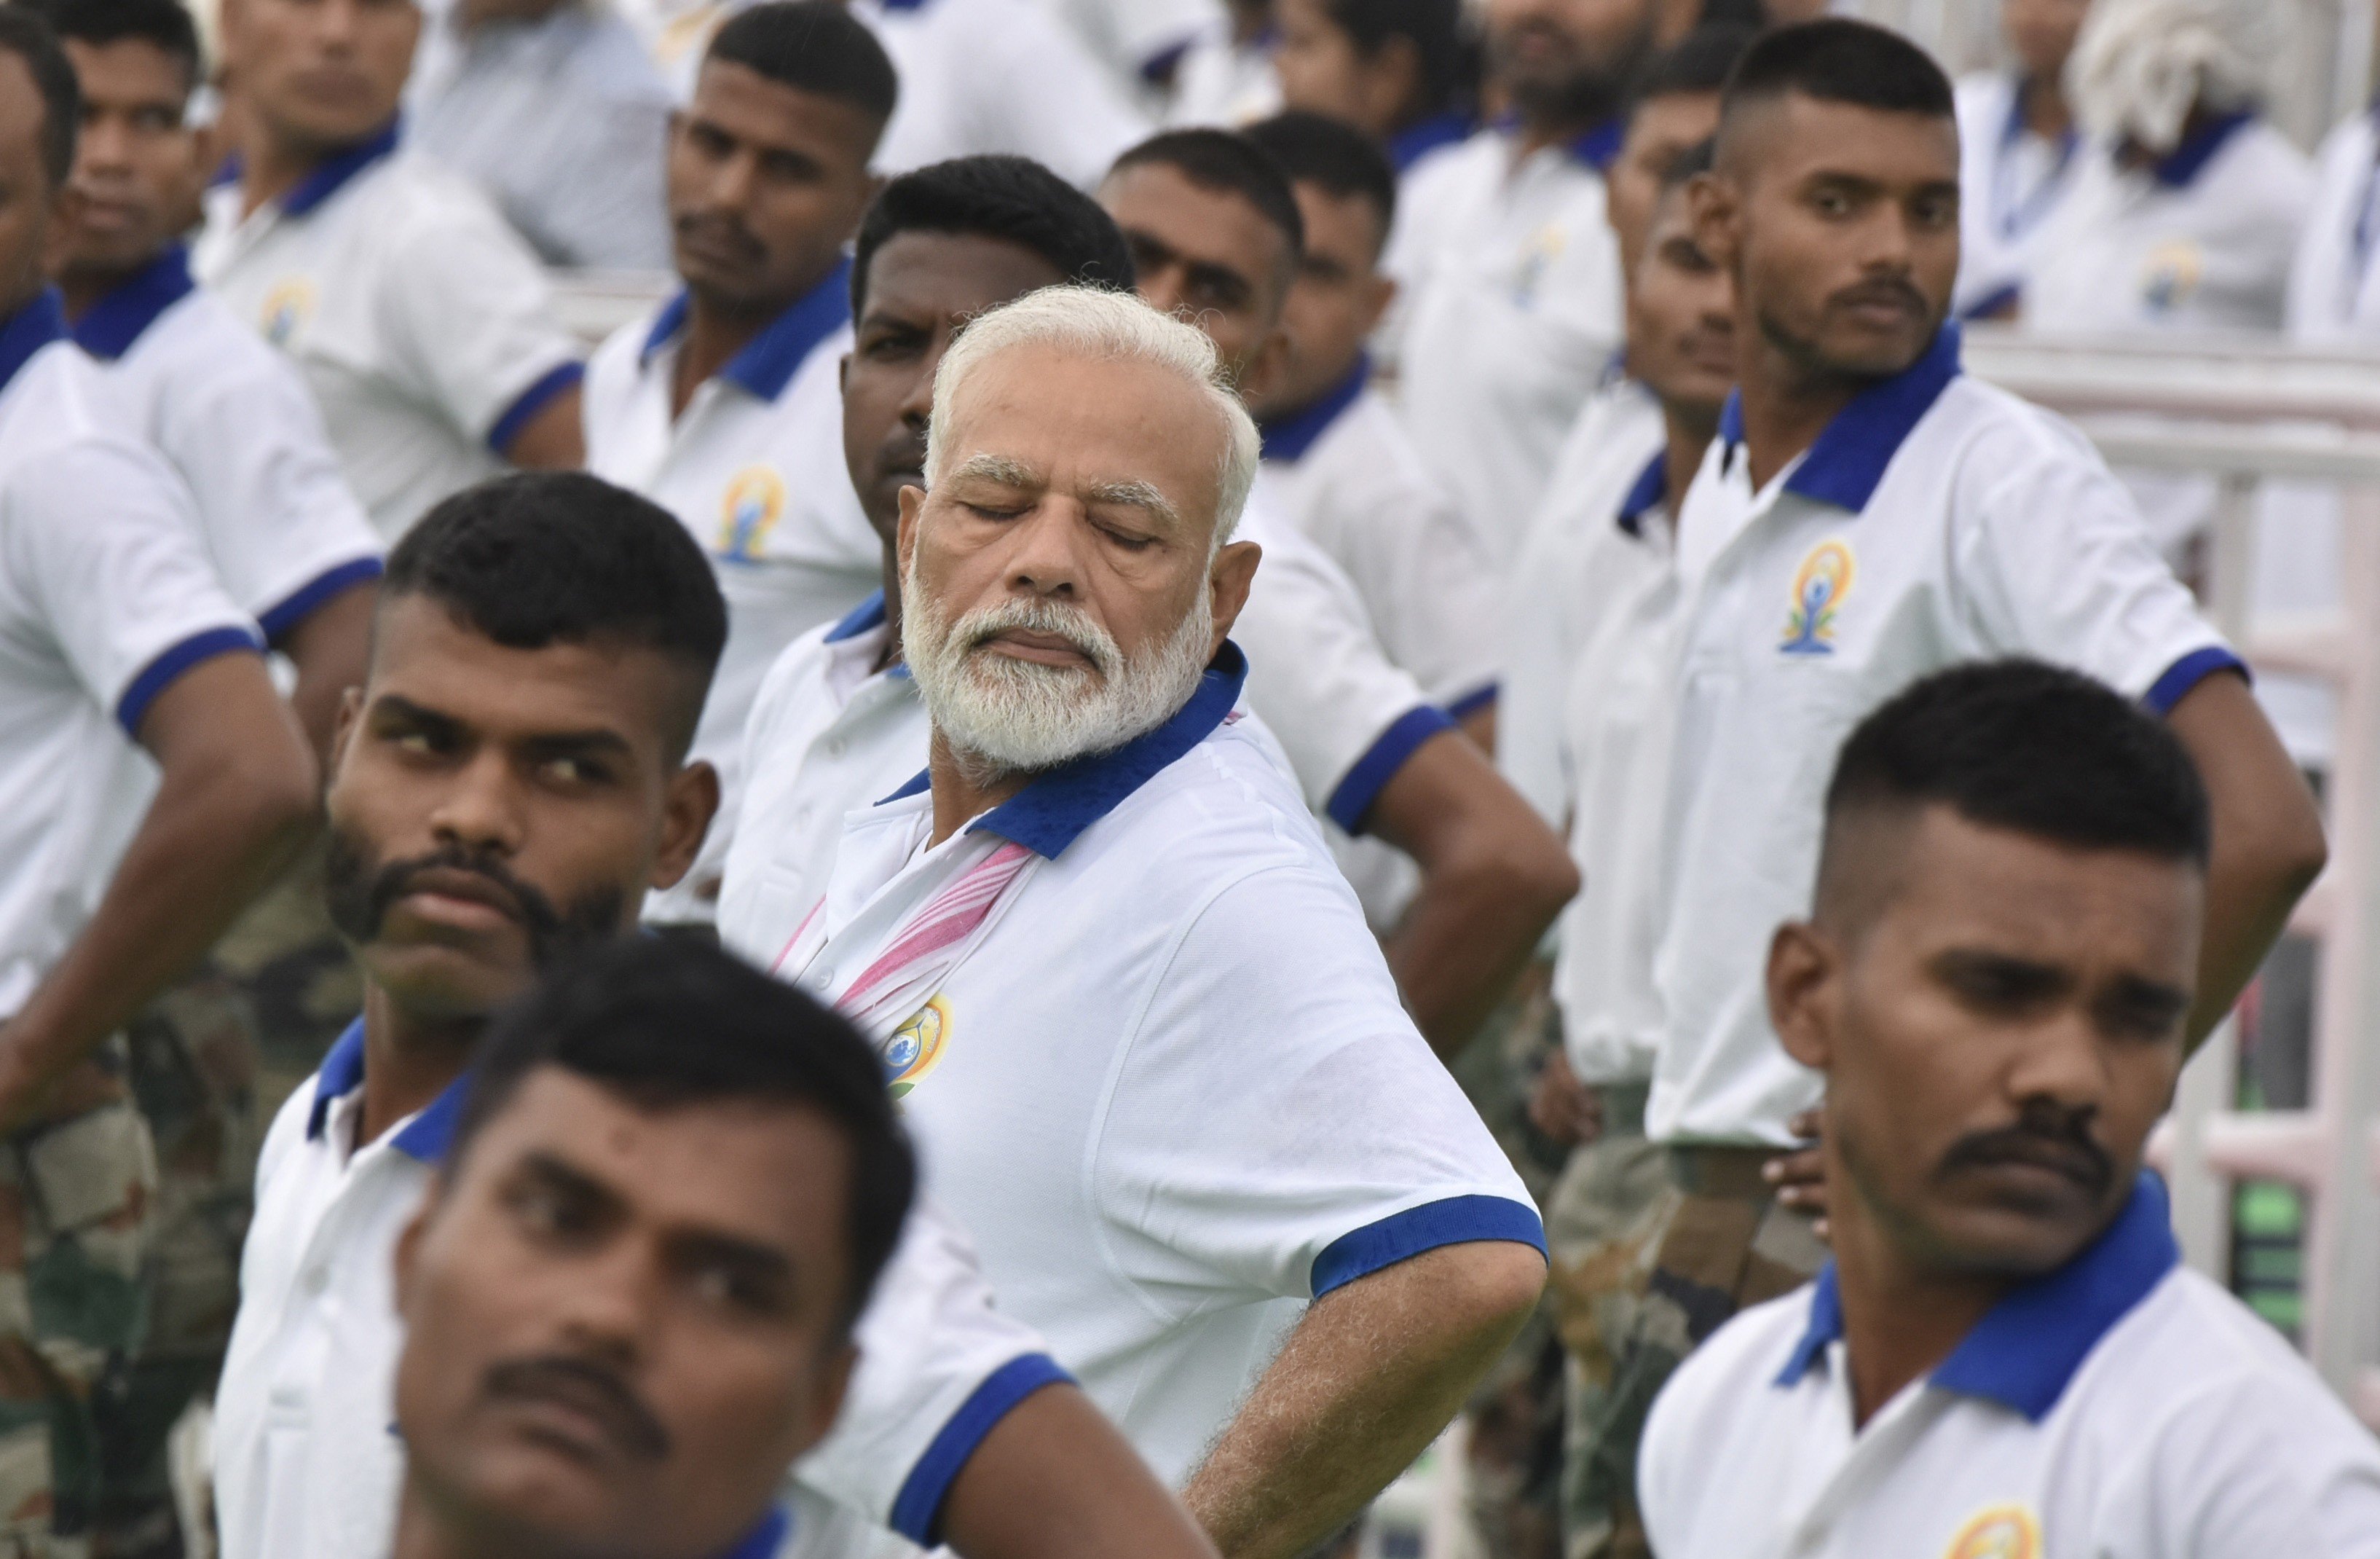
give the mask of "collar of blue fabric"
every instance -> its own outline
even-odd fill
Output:
[[[1395,169],[1402,174],[1427,153],[1466,139],[1475,128],[1476,120],[1467,113],[1450,108],[1418,120],[1389,138],[1386,150]]]
[[[1342,380],[1318,399],[1293,412],[1259,422],[1263,459],[1293,463],[1302,458],[1340,417],[1359,398],[1369,380],[1372,367],[1367,354],[1359,352],[1355,362]]]
[[[2143,1170],[2124,1209],[2101,1235],[2064,1266],[2016,1286],[1993,1307],[1929,1378],[1933,1386],[2002,1404],[2037,1423],[2047,1416],[2097,1343],[2157,1286],[2180,1260],[2165,1188],[2155,1174]],[[1807,1329],[1774,1384],[1796,1386],[1844,1331],[1836,1266],[1829,1261],[1813,1288]]]
[[[1616,520],[1620,529],[1632,536],[1642,537],[1644,517],[1663,504],[1667,497],[1667,451],[1655,455],[1639,475],[1623,501]]]
[[[1901,444],[1961,371],[1961,329],[1955,322],[1945,322],[1931,345],[1911,367],[1862,391],[1830,420],[1785,483],[1788,491],[1855,512],[1864,510]],[[1718,434],[1730,454],[1743,439],[1740,392],[1731,392],[1721,413]]]
[[[880,588],[829,630],[823,641],[830,644],[845,642],[881,627],[888,621],[884,591]],[[886,668],[885,675],[897,679],[906,679],[912,675],[904,662],[897,662]]]
[[[1111,751],[1077,760],[1035,778],[1015,797],[972,822],[967,832],[988,831],[1026,846],[1046,859],[1056,859],[1085,831],[1217,729],[1237,702],[1248,671],[1244,652],[1227,639],[1186,703],[1165,723]],[[889,801],[922,794],[931,787],[929,769],[885,799]]]
[[[365,1022],[358,1017],[334,1043],[322,1065],[307,1129],[308,1139],[321,1139],[333,1104],[363,1084],[365,1072]],[[443,1157],[451,1142],[466,1092],[467,1075],[459,1077],[393,1136],[391,1145],[423,1163],[435,1164]]]
[[[1607,171],[1621,151],[1624,140],[1626,126],[1623,118],[1615,116],[1571,140],[1568,147],[1572,155],[1599,174]]]
[[[734,1547],[720,1555],[718,1559],[770,1559],[778,1552],[790,1529],[791,1518],[783,1508],[774,1508],[754,1530]]]
[[[775,401],[813,349],[836,330],[850,322],[850,260],[845,256],[830,274],[753,337],[720,370],[719,376],[764,401]],[[664,305],[649,333],[640,356],[646,362],[685,329],[690,308],[689,294],[682,289]]]
[[[148,265],[92,304],[71,330],[77,344],[95,358],[111,360],[121,357],[164,311],[195,289],[184,246],[172,243]]]
[[[395,152],[399,141],[402,120],[395,118],[371,138],[319,164],[280,200],[280,210],[285,216],[302,217],[314,211],[370,166]]]
[[[2184,139],[2172,152],[2151,166],[2152,175],[2157,183],[2168,188],[2184,188],[2193,183],[2228,140],[2256,117],[2252,111],[2240,111],[2212,119]]]
[[[0,324],[0,389],[5,389],[30,359],[44,347],[68,336],[61,295],[52,286],[37,295]]]

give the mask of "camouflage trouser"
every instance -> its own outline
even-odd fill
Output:
[[[0,1559],[79,1559],[89,1553],[99,1480],[93,1400],[140,1342],[146,1309],[140,1280],[146,1223],[156,1183],[154,1151],[147,1127],[130,1102],[115,1102],[19,1133],[0,1145]]]
[[[237,1308],[239,1257],[252,1206],[254,1171],[263,1129],[290,1090],[310,1072],[359,1005],[360,988],[350,959],[322,912],[317,869],[310,859],[258,901],[220,944],[208,966],[157,1001],[128,1030],[131,1086],[155,1139],[160,1181],[142,1277],[150,1324],[139,1352],[113,1373],[94,1400],[102,1476],[95,1526],[105,1559],[152,1559],[183,1552],[168,1465],[167,1436],[191,1403],[212,1395]]]
[[[1649,1553],[1635,1501],[1636,1454],[1645,1418],[1659,1390],[1682,1360],[1737,1310],[1788,1292],[1816,1273],[1827,1255],[1809,1215],[1779,1207],[1760,1169],[1774,1153],[1762,1150],[1694,1148],[1671,1150],[1664,1156],[1676,1197],[1633,1321],[1614,1360],[1609,1384],[1582,1418],[1568,1537],[1570,1559],[1634,1559]]]

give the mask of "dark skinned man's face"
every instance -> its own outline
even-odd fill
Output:
[[[1147,162],[1112,172],[1099,191],[1099,200],[1124,235],[1135,267],[1136,291],[1152,306],[1197,324],[1208,335],[1249,404],[1263,404],[1277,389],[1284,374],[1288,347],[1281,315],[1294,274],[1289,239],[1255,205],[1235,191],[1199,185],[1172,164]]]

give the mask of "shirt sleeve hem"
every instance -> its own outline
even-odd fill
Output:
[[[1472,715],[1498,703],[1500,690],[1500,684],[1495,681],[1490,681],[1447,702],[1444,709],[1451,718],[1458,722],[1467,719]]]
[[[585,375],[585,363],[575,359],[557,364],[528,386],[491,427],[486,441],[491,450],[502,457],[518,434],[555,397],[579,384]]]
[[[278,647],[289,632],[334,597],[354,587],[379,579],[383,572],[383,561],[377,556],[365,556],[341,563],[323,571],[256,615],[268,646]]]
[[[888,1525],[898,1533],[925,1548],[937,1546],[942,1504],[955,1478],[990,1431],[1024,1399],[1046,1386],[1073,1381],[1071,1376],[1048,1355],[1037,1353],[1014,1358],[985,1379],[941,1428],[908,1475],[894,1500]]]
[[[1414,707],[1393,722],[1351,766],[1326,801],[1325,811],[1331,821],[1350,835],[1359,834],[1361,818],[1418,746],[1441,732],[1454,728],[1454,723],[1445,711],[1430,704]]]
[[[2166,715],[2192,689],[2210,676],[2228,671],[2251,680],[2250,669],[2238,654],[2226,647],[2217,645],[2203,647],[2181,657],[2162,673],[2141,700],[2145,708],[2161,716]]]
[[[1548,1249],[1540,1215],[1523,1202],[1498,1196],[1466,1194],[1411,1208],[1341,1236],[1316,1257],[1310,1276],[1314,1297],[1435,1248],[1454,1244],[1498,1241],[1527,1244],[1545,1256]]]
[[[174,643],[153,658],[130,682],[117,702],[116,718],[126,732],[137,740],[140,725],[153,703],[174,681],[199,664],[222,654],[235,652],[260,653],[263,646],[254,632],[245,627],[224,626],[203,630]]]

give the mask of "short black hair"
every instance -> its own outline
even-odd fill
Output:
[[[1413,44],[1421,75],[1418,114],[1435,113],[1451,105],[1464,91],[1473,60],[1464,36],[1462,0],[1325,0],[1324,8],[1333,25],[1345,33],[1359,55],[1374,57],[1392,40],[1403,37]]]
[[[1213,128],[1192,128],[1162,131],[1123,152],[1114,163],[1111,174],[1151,164],[1172,167],[1195,185],[1209,190],[1235,194],[1248,201],[1272,225],[1284,236],[1293,262],[1303,258],[1305,239],[1304,225],[1288,177],[1273,157],[1243,134]]]
[[[850,1273],[838,1314],[844,1331],[857,1318],[893,1249],[916,1192],[916,1154],[896,1118],[876,1053],[846,1021],[798,992],[723,952],[689,938],[641,936],[604,940],[561,966],[497,1017],[477,1047],[446,1161],[450,1171],[461,1164],[471,1140],[514,1100],[526,1078],[540,1067],[555,1066],[650,1110],[744,1100],[808,1106],[829,1117],[844,1138],[849,1153],[844,1224]]]
[[[837,0],[767,0],[733,15],[712,38],[704,60],[735,63],[783,86],[850,103],[881,123],[891,118],[898,97],[896,69],[873,32]]]
[[[1890,29],[1846,18],[1828,18],[1772,30],[1750,43],[1728,76],[1722,93],[1723,117],[1743,104],[1792,93],[1828,103],[1947,119],[1954,116],[1953,86],[1937,63],[1921,47]]]
[[[14,55],[24,62],[42,103],[42,152],[44,171],[53,192],[62,188],[71,176],[79,125],[81,96],[76,72],[50,22],[38,13],[18,6],[0,4],[0,53]]]
[[[900,233],[915,231],[987,238],[1011,243],[1039,256],[1070,283],[1129,291],[1135,278],[1129,250],[1116,225],[1097,201],[1037,162],[1021,156],[992,154],[955,158],[905,173],[886,184],[864,214],[856,240],[851,279],[853,315],[864,316],[871,260],[882,245]]]
[[[102,46],[132,39],[149,43],[184,67],[186,89],[194,89],[203,76],[201,45],[196,24],[181,0],[36,0],[37,6],[48,17],[60,38]]]
[[[1310,112],[1288,111],[1246,128],[1245,136],[1270,156],[1293,182],[1310,182],[1335,198],[1359,197],[1368,201],[1377,213],[1384,240],[1394,220],[1398,176],[1386,155],[1372,140],[1342,121]]]
[[[1759,35],[1757,28],[1733,23],[1705,21],[1668,48],[1658,51],[1646,60],[1630,84],[1626,112],[1630,117],[1645,103],[1670,96],[1720,93],[1742,57]]]
[[[698,671],[706,686],[716,667],[727,633],[727,611],[710,563],[679,519],[649,500],[584,472],[520,472],[492,479],[442,500],[406,535],[389,555],[382,588],[382,606],[407,595],[423,596],[443,606],[456,620],[507,648],[535,650],[552,644],[609,641],[654,650]],[[690,742],[701,700],[696,700],[678,736]]]
[[[2090,676],[2033,660],[2015,658],[1961,664],[1913,683],[1861,721],[1840,749],[1826,798],[1827,853],[1835,849],[1840,821],[1863,812],[1947,806],[1969,822],[2078,848],[2131,851],[2205,869],[2211,831],[2207,796],[2194,761],[2165,723]]]

